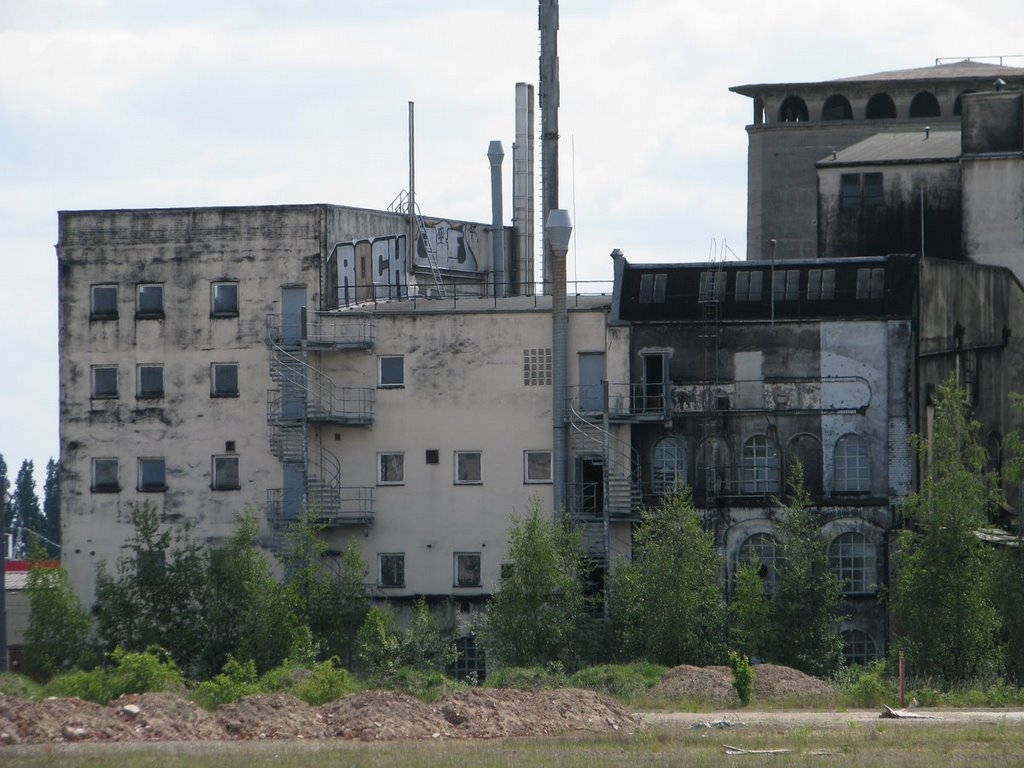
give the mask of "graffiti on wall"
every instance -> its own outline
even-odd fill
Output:
[[[473,241],[477,238],[476,225],[424,219],[424,235],[418,239],[415,263],[419,266],[429,266],[428,255],[432,253],[439,269],[467,272],[479,272],[479,264],[473,248]]]
[[[339,243],[333,248],[333,262],[336,266],[337,274],[336,292],[338,297],[337,306],[343,306],[364,301],[405,298],[408,294],[406,239],[405,234],[384,236]]]

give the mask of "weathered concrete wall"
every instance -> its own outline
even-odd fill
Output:
[[[1018,155],[966,156],[962,159],[963,183],[963,220],[964,224],[963,245],[965,255],[975,262],[1009,268],[1016,276],[1018,281],[1024,281],[1024,156]]]

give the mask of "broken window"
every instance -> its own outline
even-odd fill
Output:
[[[211,397],[237,397],[239,393],[238,384],[238,363],[213,363],[211,367]]]
[[[396,356],[381,356],[378,358],[379,362],[379,386],[383,388],[392,387],[396,388],[404,386],[404,360],[403,356],[398,355]]]
[[[454,578],[455,576],[454,586],[459,587],[478,587],[481,583],[481,557],[480,553],[454,553]]]
[[[780,492],[780,474],[778,448],[766,435],[754,435],[744,443],[741,468],[741,493],[748,495],[765,495]]]
[[[116,319],[118,315],[117,294],[118,289],[117,284],[91,285],[90,320],[103,320]]]
[[[482,483],[482,460],[480,451],[457,451],[455,454],[455,484],[478,484]]]
[[[552,483],[552,452],[548,450],[526,450],[524,454],[524,483]]]
[[[164,317],[163,284],[140,284],[138,288],[137,316],[141,318],[160,318]]]
[[[668,437],[656,442],[653,451],[651,470],[652,491],[656,494],[663,494],[670,490],[676,482],[685,483],[687,479],[687,454],[685,442],[675,437]]]
[[[91,491],[98,493],[110,493],[119,492],[118,467],[118,458],[97,458],[92,460],[92,482]]]
[[[95,399],[109,399],[118,397],[118,370],[117,366],[92,366],[92,397]]]
[[[382,587],[403,587],[405,584],[405,557],[404,553],[382,553],[378,555],[379,563],[379,577],[378,584]]]
[[[238,456],[214,456],[212,460],[213,464],[212,479],[212,488],[216,490],[240,490],[239,461]]]
[[[140,398],[161,398],[164,396],[163,373],[163,369],[161,365],[143,365],[137,367],[138,379],[137,396]]]
[[[856,434],[851,433],[842,436],[837,440],[834,453],[834,465],[835,489],[837,493],[864,492],[870,490],[870,469],[868,453],[865,442],[862,437]]]
[[[829,544],[828,551],[829,567],[840,583],[844,594],[851,595],[872,593],[877,589],[876,548],[861,532],[848,532],[838,536]]]
[[[144,492],[157,492],[166,490],[165,475],[165,461],[163,457],[157,458],[139,458],[138,463],[138,490]]]
[[[213,282],[211,289],[211,316],[218,317],[230,317],[237,316],[239,312],[238,282]]]
[[[398,452],[383,452],[378,454],[378,484],[383,485],[399,485],[404,483],[404,453]]]
[[[774,592],[777,573],[777,565],[780,559],[777,542],[773,534],[762,532],[751,534],[740,546],[737,557],[737,570],[744,565],[752,563],[756,566],[763,585],[763,591],[767,594]]]

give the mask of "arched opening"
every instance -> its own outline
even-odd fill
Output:
[[[849,120],[853,118],[852,108],[848,100],[842,95],[836,94],[831,96],[825,101],[822,112],[822,120]]]
[[[936,97],[932,93],[925,91],[915,95],[911,102],[909,114],[910,118],[919,118],[936,117],[940,116],[941,112],[939,103]]]
[[[963,104],[963,97],[976,91],[971,90],[967,90],[958,95],[955,101],[953,111],[953,115],[958,117],[962,116]]]
[[[805,122],[809,120],[809,113],[806,104],[802,98],[797,96],[788,96],[782,103],[779,109],[778,118],[778,122]]]
[[[769,533],[761,532],[752,534],[741,545],[737,554],[736,571],[741,567],[749,563],[756,565],[766,594],[774,592],[777,570],[776,566],[779,559],[778,543],[773,535]]]
[[[780,493],[780,467],[778,447],[773,440],[762,434],[753,436],[746,441],[743,448],[741,468],[741,493],[747,495],[763,495]]]
[[[667,437],[657,442],[653,450],[651,470],[651,480],[653,493],[661,495],[669,491],[676,482],[683,483],[687,482],[687,453],[685,443],[677,437]]]
[[[799,434],[790,439],[786,452],[786,463],[787,471],[790,480],[794,461],[799,461],[802,467],[804,487],[813,498],[819,497],[823,491],[822,470],[822,455],[821,444],[814,435],[806,434]]]
[[[878,654],[876,644],[869,634],[859,629],[848,629],[841,632],[844,647],[843,654],[847,665],[863,665],[878,659]]]
[[[866,444],[862,437],[854,433],[850,433],[842,436],[837,440],[834,452],[834,466],[835,492],[840,493],[852,493],[865,492],[870,489],[870,469],[869,458]]]
[[[729,492],[730,484],[730,470],[728,449],[724,441],[716,437],[710,437],[701,442],[697,452],[696,463],[696,475],[694,484],[705,498],[712,497]]]
[[[857,595],[874,593],[877,588],[876,546],[863,534],[858,532],[848,532],[838,536],[829,544],[828,551],[829,568],[842,585],[843,595]]]
[[[891,97],[885,93],[878,93],[871,97],[867,103],[865,115],[866,119],[890,119],[896,117],[896,110],[895,105]]]

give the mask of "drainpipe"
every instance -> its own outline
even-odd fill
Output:
[[[500,141],[494,140],[489,143],[487,155],[490,163],[491,175],[492,223],[492,245],[494,272],[494,293],[495,297],[508,295],[505,265],[503,228],[501,165],[504,157],[504,152]]]
[[[556,518],[567,506],[566,488],[568,475],[568,449],[566,413],[568,353],[568,329],[566,299],[566,258],[572,227],[568,211],[563,209],[552,209],[544,226],[544,237],[551,264],[552,325],[553,465],[553,505]]]

